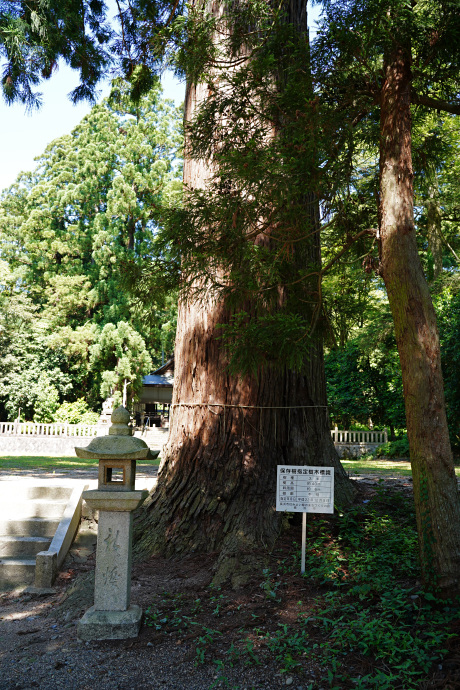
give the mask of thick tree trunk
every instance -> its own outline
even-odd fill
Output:
[[[410,54],[401,48],[388,58],[381,96],[381,141],[380,164],[381,218],[381,259],[382,271],[394,320],[396,337],[401,364],[410,450],[422,572],[425,582],[447,591],[458,591],[460,576],[460,506],[446,419],[438,333],[435,313],[417,250],[413,214],[413,195],[412,180],[410,90],[411,85]]]
[[[257,379],[232,377],[226,371],[226,357],[216,337],[215,325],[228,320],[228,313],[221,304],[202,309],[196,304],[184,303],[180,305],[175,360],[175,382],[171,430],[157,489],[153,497],[151,526],[156,530],[145,534],[145,543],[170,555],[193,551],[220,551],[225,562],[221,574],[241,560],[245,562],[254,547],[273,544],[281,528],[283,514],[275,513],[276,464],[309,464],[336,467],[336,496],[338,502],[346,503],[351,498],[351,490],[332,443],[326,403],[321,344],[314,347],[304,375],[263,371]]]
[[[181,301],[179,308],[175,356],[175,377],[171,431],[159,475],[158,485],[139,531],[141,535],[138,548],[146,552],[159,551],[171,555],[194,551],[219,552],[217,579],[231,578],[235,585],[244,580],[254,566],[252,557],[255,547],[272,546],[282,527],[284,514],[275,512],[276,464],[294,464],[331,466],[335,468],[336,501],[343,506],[352,499],[353,489],[340,463],[332,442],[326,398],[322,345],[320,341],[313,345],[304,372],[263,370],[257,378],[248,376],[241,378],[229,375],[225,353],[218,339],[217,324],[229,322],[230,313],[222,303],[204,305],[190,301]],[[184,183],[191,189],[205,186],[210,174],[207,162],[185,158]],[[207,93],[208,86],[201,84],[187,88],[185,118],[190,121]],[[317,238],[308,250],[319,265],[319,242]]]

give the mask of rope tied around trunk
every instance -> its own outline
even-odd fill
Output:
[[[204,402],[192,403],[181,402],[179,403],[170,404],[170,407],[191,406],[189,407],[200,406],[231,408],[260,409],[285,409],[289,410],[294,409],[313,409],[322,408],[327,409],[328,405],[302,405],[280,406],[266,406],[248,405]]]
[[[258,432],[263,441],[262,424],[262,410],[288,410],[288,443],[290,438],[291,414],[291,410],[302,410],[302,414],[305,424],[307,420],[305,412],[306,409],[328,409],[328,405],[291,405],[269,406],[218,403],[202,402],[180,402],[171,404],[171,415],[170,424],[172,424],[173,412],[172,408],[183,407],[207,407],[209,412],[219,417],[219,427],[223,437],[225,437],[226,416],[226,408],[238,409],[242,411],[245,409],[256,410],[260,410],[259,423],[259,428]],[[242,422],[242,438],[244,438],[245,417],[243,413]],[[274,425],[275,433],[275,444],[277,435],[277,420],[275,415]],[[212,407],[218,407],[223,408],[223,416],[221,411],[213,411]],[[250,427],[254,428],[247,419],[246,421]]]

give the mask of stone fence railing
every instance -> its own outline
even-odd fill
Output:
[[[0,422],[0,435],[56,436],[75,437],[92,437],[98,435],[104,435],[108,430],[108,426],[99,425],[55,423],[13,422]],[[388,433],[386,429],[380,431],[362,430],[358,431],[340,430],[337,427],[331,431],[332,438],[334,443],[345,444],[382,444],[388,442]],[[146,429],[144,433],[155,433],[155,428],[150,429]]]
[[[339,430],[337,427],[331,431],[331,433],[334,443],[346,443],[355,444],[357,443],[376,444],[380,445],[388,442],[388,433],[387,429],[379,431],[364,430],[357,431]]]
[[[42,456],[63,455],[74,456],[76,446],[87,446],[92,437],[108,435],[109,424],[68,424],[54,423],[50,424],[29,422],[0,422],[0,456],[15,455],[37,455]],[[169,430],[154,428],[134,431],[134,436],[143,438],[153,450],[161,449],[167,439]]]
[[[104,435],[108,433],[109,424],[98,425],[51,423],[51,424],[27,422],[0,422],[0,454],[7,454],[16,452],[21,453],[36,451],[36,453],[46,455],[47,451],[61,453],[73,453],[74,445],[80,445],[77,439]],[[378,446],[388,441],[388,433],[386,429],[382,431],[358,431],[340,430],[336,427],[331,432],[332,439],[340,457],[356,457],[364,453],[375,450]],[[154,427],[135,431],[135,435],[145,439],[152,448],[161,448],[167,439],[169,430]]]
[[[336,426],[331,432],[332,439],[340,458],[351,457],[358,457],[364,454],[375,451],[378,446],[388,442],[388,431],[385,429],[381,431],[373,431],[369,430],[361,431],[339,430]]]
[[[52,423],[16,422],[0,422],[0,435],[12,435],[60,437],[93,437],[100,433],[104,433],[98,425],[78,424]]]

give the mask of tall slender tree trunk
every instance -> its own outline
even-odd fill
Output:
[[[427,218],[427,232],[428,246],[432,256],[433,262],[433,279],[435,280],[441,276],[442,272],[442,256],[443,250],[441,232],[441,212],[439,200],[439,196],[437,175],[435,167],[431,165],[427,172],[428,178],[428,198],[426,206]]]
[[[460,505],[446,418],[440,356],[440,348],[435,313],[417,250],[413,213],[413,178],[411,152],[411,127],[410,96],[411,82],[410,51],[400,47],[387,57],[381,99],[380,185],[381,201],[381,265],[395,326],[395,333],[401,363],[410,450],[422,572],[425,582],[447,591],[458,591],[460,576]]]
[[[142,524],[139,547],[144,551],[160,550],[169,555],[193,551],[219,552],[216,579],[231,578],[234,585],[242,582],[253,569],[254,548],[273,545],[282,527],[284,514],[275,512],[276,464],[292,464],[333,466],[335,470],[336,501],[344,505],[351,500],[353,491],[332,444],[326,398],[322,345],[319,338],[312,346],[303,373],[265,369],[256,376],[235,377],[228,373],[226,356],[218,338],[217,324],[228,323],[231,313],[221,302],[205,304],[182,300],[179,305],[171,431],[159,474],[158,485]],[[189,189],[205,187],[211,173],[208,162],[185,157],[184,182]],[[188,84],[184,118],[189,122],[207,95],[208,86]],[[320,265],[318,232],[306,250]],[[299,0],[299,15],[306,22],[305,3]],[[317,221],[312,203],[312,223]]]

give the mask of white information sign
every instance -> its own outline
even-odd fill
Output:
[[[334,467],[328,467],[277,465],[277,484],[276,507],[277,511],[321,513],[334,513]]]

